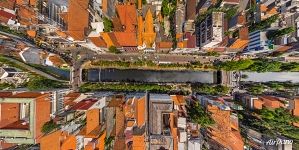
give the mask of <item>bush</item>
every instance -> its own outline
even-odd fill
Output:
[[[222,62],[218,64],[216,64],[216,68],[221,69],[228,71],[243,70],[244,70],[251,66],[254,62],[253,60],[247,59],[243,59],[245,60],[234,61],[230,61]]]
[[[275,21],[279,19],[279,15],[277,14],[275,15],[274,15],[260,22],[252,24],[249,28],[249,31],[252,32],[258,30],[263,30],[269,27],[272,23],[277,22]]]
[[[105,17],[103,19],[104,28],[104,32],[108,32],[112,31],[113,27],[113,25],[112,21]]]
[[[206,112],[202,106],[197,102],[195,102],[188,105],[187,104],[187,109],[188,115],[193,123],[197,123],[198,124],[202,127],[204,128],[208,127],[216,122],[211,118],[210,114]]]
[[[228,87],[220,85],[211,85],[205,84],[201,84],[199,85],[193,85],[192,87],[192,91],[203,94],[212,95],[226,95],[229,91],[230,89]]]
[[[120,84],[106,83],[84,83],[80,88],[80,92],[84,92],[99,91],[116,91],[120,92],[124,91],[129,92],[142,92],[147,91],[157,93],[167,93],[174,90],[171,86],[167,85],[149,84],[132,84],[134,83],[129,84],[119,83]]]
[[[119,50],[114,46],[110,46],[108,50],[109,50],[109,52],[117,54],[120,54],[122,52]]]
[[[43,77],[37,77],[30,79],[28,83],[27,84],[27,88],[30,90],[47,90],[56,88],[60,88],[64,87],[63,83],[49,79],[47,79]]]
[[[59,127],[58,126],[56,123],[55,124],[53,120],[51,120],[47,122],[42,126],[41,132],[45,134],[49,133],[55,129]]]
[[[282,36],[285,35],[292,33],[296,31],[294,27],[288,27],[283,29],[272,31],[273,32],[269,31],[267,34],[267,38],[271,40],[272,40],[274,39]]]

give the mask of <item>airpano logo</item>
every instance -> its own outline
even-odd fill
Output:
[[[293,140],[279,139],[271,139],[267,141],[266,144],[267,145],[286,145],[293,144]]]

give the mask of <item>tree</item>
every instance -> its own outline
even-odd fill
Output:
[[[108,50],[109,50],[109,52],[117,54],[120,54],[122,52],[119,50],[114,46],[110,46]]]
[[[27,84],[27,88],[30,90],[45,90],[57,88],[61,88],[63,85],[63,83],[49,79],[48,79],[41,77],[37,77],[30,79],[30,80]]]
[[[240,70],[244,70],[251,66],[254,63],[253,60],[247,59],[242,59],[244,60],[234,61],[230,61],[222,62],[216,65],[216,68],[221,69],[228,71]]]
[[[282,64],[281,62],[274,61],[263,59],[259,60],[255,60],[253,64],[247,69],[251,71],[262,72],[269,72],[278,71],[282,70],[280,68]]]
[[[193,123],[197,123],[198,124],[202,127],[204,128],[208,127],[213,124],[215,123],[213,119],[211,118],[210,114],[206,112],[202,106],[197,102],[194,102],[189,105],[187,105],[187,109],[188,115]]]
[[[110,20],[106,17],[104,17],[103,20],[104,28],[104,32],[108,32],[112,31],[113,27],[113,24],[111,20]]]
[[[49,133],[58,127],[59,126],[55,123],[53,122],[55,121],[51,120],[47,122],[42,126],[41,132],[45,134]]]
[[[271,40],[272,40],[279,37],[284,36],[282,35],[287,35],[296,31],[294,27],[289,27],[282,29],[273,31],[269,31],[267,34],[267,38]]]

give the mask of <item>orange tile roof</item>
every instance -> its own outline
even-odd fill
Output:
[[[135,123],[135,121],[130,120],[128,121],[127,122],[126,126],[129,127],[133,127],[133,126]]]
[[[250,40],[245,40],[237,39],[230,47],[230,48],[237,49],[243,49],[248,45],[249,41]]]
[[[117,17],[113,17],[112,19],[113,27],[113,31],[116,32],[121,32],[125,29],[123,29],[123,25],[121,23],[120,19]]]
[[[61,146],[61,141],[62,141],[67,137],[67,133],[65,132],[63,132],[59,130],[56,131],[45,136],[41,138],[40,143],[40,148],[43,150],[60,150]]]
[[[108,0],[102,0],[102,9],[104,13],[107,13],[108,11]]]
[[[68,17],[68,22],[67,20],[68,26],[68,32],[71,37],[75,40],[84,40],[85,36],[85,31],[88,27],[88,20],[89,16],[88,7],[89,1],[85,0],[69,0]],[[80,21],[78,21],[78,18],[80,18]]]
[[[159,49],[168,48],[172,48],[173,43],[171,42],[165,42],[161,41],[163,42],[157,42],[157,48]]]
[[[138,40],[137,38],[138,46],[142,46],[143,44],[143,35],[144,29],[143,25],[144,27],[143,20],[143,19],[141,15],[139,16],[138,17],[138,31],[137,36]]]
[[[132,143],[133,150],[144,150],[146,147],[145,143],[145,139],[144,135],[133,135],[133,139],[132,137],[133,141],[133,145]]]
[[[111,33],[107,33],[103,32],[102,34],[101,32],[101,36],[107,45],[107,49],[108,48],[111,46],[115,46],[118,47],[114,44],[116,43],[112,43],[115,41],[112,41],[111,37],[108,35]]]
[[[105,150],[105,141],[106,135],[106,131],[105,129],[98,139],[98,143],[96,147],[100,150]]]
[[[268,8],[267,7],[266,5],[262,4],[261,3],[260,8],[261,12],[266,12]]]
[[[137,38],[136,33],[130,32],[131,33],[127,32],[113,32],[113,33],[112,37],[113,35],[116,39],[116,42],[119,43],[120,46],[125,47],[136,47],[137,45]]]
[[[67,38],[67,34],[65,32],[58,30],[56,30],[55,33],[59,36],[63,38]]]
[[[86,113],[86,133],[88,134],[98,127],[100,124],[100,110],[98,109],[90,109],[92,110],[88,110]]]
[[[62,150],[75,150],[76,148],[76,136],[72,135],[71,135],[67,137],[62,144],[61,149]]]
[[[183,95],[171,95],[171,97],[175,105],[179,105],[186,104],[186,103],[185,99]]]
[[[89,38],[93,44],[94,44],[98,47],[107,47],[107,45],[103,38],[101,37],[89,37]]]
[[[23,6],[19,6],[19,8],[17,12],[18,19],[20,23],[20,24],[24,25],[29,26],[29,25],[38,24],[38,21],[35,10],[30,8],[31,7]]]
[[[152,13],[150,9],[147,10],[149,11],[147,11],[144,23],[144,27],[143,40],[147,47],[152,47],[152,44],[155,42],[156,34],[154,31],[153,21],[153,17]]]
[[[13,10],[15,5],[15,0],[3,0],[1,1],[0,2],[0,9],[2,7]]]
[[[140,128],[140,126],[144,125],[145,121],[145,114],[146,116],[145,112],[146,114],[145,107],[145,97],[141,97],[143,98],[137,100],[136,105],[135,111],[137,126],[139,126]]]
[[[61,59],[60,56],[59,56],[55,54],[56,55],[53,55],[49,56],[49,59],[54,65],[59,67],[63,65],[64,64],[65,64],[64,60]]]
[[[38,92],[23,92],[19,93],[9,96],[9,98],[39,98],[37,97],[48,95],[48,93],[43,94]]]
[[[116,5],[116,9],[122,25],[125,27],[125,32],[136,32],[137,18],[137,13],[136,6],[134,5]]]
[[[268,11],[267,10],[267,14],[272,14],[273,15],[278,13],[276,8],[274,7]]]
[[[291,47],[292,46],[283,46],[279,47],[276,51],[280,52],[284,52],[288,51]]]

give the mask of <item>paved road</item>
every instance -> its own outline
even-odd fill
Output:
[[[8,57],[4,57],[7,59],[10,61],[11,61],[22,67],[26,68],[28,70],[36,73],[37,74],[49,79],[59,81],[64,82],[66,81],[60,80],[48,74],[37,69],[26,64],[15,59],[10,58]]]

